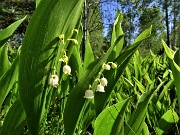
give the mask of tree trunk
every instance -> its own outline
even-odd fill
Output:
[[[82,59],[84,60],[85,51],[87,36],[87,22],[88,24],[87,15],[87,5],[86,0],[84,0],[84,25],[83,32],[83,36],[82,49],[81,47],[82,51]]]
[[[167,44],[171,49],[172,47],[170,43],[170,37],[169,24],[169,20],[168,7],[168,0],[165,0],[165,5],[164,6],[165,12],[165,16],[166,28],[167,40]]]
[[[174,30],[173,41],[173,45],[176,46],[176,4],[175,0],[174,1],[173,6],[174,10],[173,8],[174,15],[173,22],[174,26]]]

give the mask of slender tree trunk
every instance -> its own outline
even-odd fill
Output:
[[[167,40],[167,44],[171,49],[172,47],[170,43],[170,37],[169,24],[169,20],[168,7],[168,0],[165,0],[165,7],[164,5],[165,13],[165,18],[166,26]]]
[[[174,16],[173,22],[174,26],[174,33],[173,38],[174,36],[173,41],[173,45],[176,46],[176,4],[175,0],[174,1],[173,6],[174,10],[173,8]]]
[[[87,37],[87,22],[88,24],[87,15],[87,5],[86,0],[84,0],[84,22],[83,35],[82,49],[82,58],[84,61],[85,51]]]

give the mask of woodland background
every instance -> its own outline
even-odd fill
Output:
[[[84,11],[84,20],[86,23],[86,30],[88,30],[91,38],[90,41],[94,51],[94,53],[97,57],[101,56],[103,52],[107,50],[108,46],[108,42],[110,42],[110,37],[115,16],[117,10],[120,10],[123,14],[124,17],[122,25],[123,30],[125,33],[125,46],[130,45],[136,36],[141,32],[153,24],[152,34],[141,46],[139,50],[142,56],[146,56],[149,52],[150,48],[155,54],[161,54],[162,50],[161,39],[165,41],[170,48],[172,48],[180,46],[180,4],[179,0],[86,0],[86,5]],[[13,47],[16,50],[21,44],[25,31],[32,14],[35,9],[35,0],[1,0],[0,5],[0,30],[6,27],[15,21],[27,15],[29,17],[23,23],[17,30],[16,33],[11,40],[10,43]]]

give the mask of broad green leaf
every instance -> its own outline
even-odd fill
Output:
[[[74,47],[73,50],[72,54],[69,61],[69,65],[71,65],[72,71],[72,76],[76,77],[74,76],[76,76],[80,77],[78,76],[81,76],[82,64],[80,54],[76,47]],[[80,79],[79,77],[78,79]]]
[[[141,133],[143,135],[149,135],[150,134],[149,131],[147,124],[144,122],[143,121],[143,125]]]
[[[134,68],[135,72],[134,70],[135,74],[135,78],[139,80],[141,80],[141,75],[142,77],[141,72],[141,68],[142,62],[141,57],[138,50],[137,50],[134,55]]]
[[[17,21],[10,25],[6,28],[1,31],[0,32],[0,48],[4,43],[8,42],[7,41],[17,28],[21,23],[25,20],[26,16],[25,17]]]
[[[142,128],[146,114],[147,109],[149,102],[153,96],[153,94],[159,90],[164,84],[166,82],[161,82],[163,83],[160,83],[156,89],[152,89],[143,94],[138,101],[137,107],[131,116],[129,120],[128,125],[126,125],[125,130],[125,134],[128,135],[133,135],[138,133],[142,131]]]
[[[180,85],[179,81],[180,75],[180,70],[179,61],[180,57],[179,48],[174,55],[173,57],[172,51],[166,44],[162,39],[162,43],[166,53],[169,58],[170,68],[171,68],[174,79],[175,84],[176,88],[176,94],[178,98],[179,111],[180,109]]]
[[[106,135],[119,135],[121,132],[121,135],[122,135],[124,131],[123,132],[124,124],[124,113],[128,104],[129,100],[130,99],[126,99],[126,100],[120,102],[116,104],[109,107],[108,107],[99,114],[95,121],[95,125],[94,126],[95,130],[94,131],[94,135],[101,135],[99,134]]]
[[[160,119],[158,123],[158,125],[160,126],[156,127],[156,132],[159,134],[157,135],[162,135],[163,134],[167,131],[169,130],[171,124],[176,123],[179,121],[179,118],[176,112],[172,109],[171,109],[167,111]]]
[[[10,67],[11,65],[8,59],[8,53],[7,55],[8,48],[7,44],[5,44],[1,47],[0,48],[0,79],[1,77],[5,72],[6,74],[6,72]]]
[[[144,31],[135,39],[134,44],[141,41],[142,40],[148,37],[149,36],[150,36],[152,28],[152,24],[149,28]]]
[[[170,65],[174,79],[175,84],[176,88],[176,93],[178,98],[179,110],[180,108],[180,85],[179,81],[180,75],[180,70],[178,70],[179,66],[174,62],[174,60],[169,59],[170,63]]]
[[[164,84],[164,87],[160,94],[159,95],[158,100],[161,101],[162,101],[162,100],[165,95],[165,94],[168,90],[173,88],[174,86],[174,80],[170,80],[165,86]]]
[[[115,42],[117,42],[118,37],[121,35],[123,35],[123,31],[121,25],[121,21],[122,23],[123,16],[120,12],[119,9],[117,12],[115,21],[113,27],[111,38],[111,45],[115,44]],[[120,38],[122,39],[118,40],[118,42],[116,46],[111,54],[108,60],[112,61],[113,60],[119,55],[123,47],[124,39],[125,38]]]
[[[38,135],[40,130],[42,131],[44,129],[39,129],[46,119],[46,114],[49,108],[46,106],[48,103],[47,99],[51,99],[48,94],[52,89],[48,83],[50,75],[55,63],[58,63],[59,58],[55,57],[60,55],[56,53],[63,51],[57,49],[65,49],[67,48],[62,48],[63,44],[59,43],[59,35],[64,34],[64,39],[65,41],[71,36],[72,32],[76,25],[80,16],[81,10],[82,10],[83,0],[63,1],[65,0],[42,0],[38,5],[35,12],[32,17],[29,24],[23,41],[21,54],[20,57],[19,83],[19,90],[21,101],[27,117],[27,121],[29,134]],[[56,67],[57,69],[60,67]]]
[[[90,63],[94,61],[94,57],[92,49],[90,43],[89,38],[90,38],[88,33],[87,37],[86,46],[85,50],[86,48],[85,52],[85,56],[83,66],[84,70],[86,70]]]
[[[2,130],[1,128],[0,135],[16,135],[20,134],[23,128],[24,128],[26,117],[25,113],[21,104],[21,101],[18,99],[11,107],[8,112],[3,123]]]
[[[17,56],[13,63],[12,62],[12,66],[9,69],[0,79],[0,96],[1,94],[0,99],[0,108],[1,108],[4,101],[10,90],[12,89],[14,84],[17,83],[18,79],[19,62],[19,56]]]
[[[36,9],[39,4],[41,0],[36,0]]]
[[[166,44],[162,39],[162,44],[168,57],[171,59],[173,59],[173,52]]]
[[[180,49],[179,49],[175,52],[174,56],[174,60],[176,64],[180,67]]]
[[[141,92],[142,93],[143,93],[147,90],[146,89],[140,81],[138,81],[134,76],[133,78],[135,82],[135,83],[138,87]]]

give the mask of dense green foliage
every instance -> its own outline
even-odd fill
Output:
[[[137,49],[149,40],[149,45],[151,45],[151,37],[159,34],[152,25],[144,28],[139,36],[137,36],[131,45],[124,47],[125,41],[125,35],[122,27],[123,19],[123,15],[118,11],[112,28],[112,32],[107,51],[100,57],[96,59],[90,42],[91,35],[87,33],[87,37],[84,58],[81,57],[81,43],[83,39],[84,30],[82,18],[83,5],[84,1],[80,0],[67,1],[61,0],[37,0],[37,7],[29,23],[21,47],[15,53],[8,42],[17,28],[25,19],[25,17],[15,22],[5,29],[0,32],[0,131],[0,135],[9,134],[23,134],[36,135],[40,134],[55,135],[63,134],[72,135],[76,134],[113,135],[132,135],[136,134],[141,135],[156,134],[160,135],[165,134],[179,134],[180,89],[179,79],[180,77],[180,51],[178,47],[173,51],[168,47],[164,41],[157,41],[158,44],[162,44],[164,49],[161,55],[155,54],[151,51],[146,57],[142,57]],[[157,9],[147,9],[147,12],[153,12]]]

